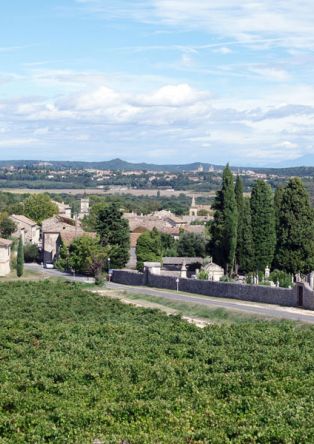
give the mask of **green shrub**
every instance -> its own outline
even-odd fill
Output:
[[[258,277],[258,284],[261,285],[269,285],[269,282],[265,280],[265,277],[263,272],[261,271],[257,272],[251,272],[246,275],[246,283],[249,284],[254,284],[254,279],[257,275]]]
[[[55,268],[58,270],[63,272],[68,271],[68,260],[63,258],[58,258],[54,263]]]
[[[232,278],[227,275],[225,275],[221,277],[219,281],[222,282],[229,283],[227,282],[232,282]]]
[[[99,286],[103,286],[105,282],[106,278],[106,275],[103,273],[97,273],[95,277],[95,285]]]
[[[24,259],[26,263],[37,262],[39,259],[39,251],[37,246],[33,244],[26,244],[24,247]]]
[[[288,288],[293,286],[294,285],[292,282],[292,275],[283,271],[278,270],[274,270],[270,275],[270,280],[274,282],[274,283],[279,282],[279,286],[283,288]]]
[[[202,280],[208,280],[208,272],[204,270],[200,270],[197,275],[197,279]]]

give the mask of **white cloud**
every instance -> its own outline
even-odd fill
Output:
[[[114,104],[120,101],[120,95],[111,89],[105,86],[103,86],[92,92],[83,94],[78,97],[76,105],[78,109],[85,110],[106,107]]]
[[[70,90],[54,97],[28,97],[9,99],[0,103],[0,119],[5,130],[5,139],[1,139],[0,146],[16,148],[33,145],[49,147],[64,158],[62,147],[74,148],[75,156],[82,152],[94,152],[102,153],[103,157],[108,157],[114,147],[120,156],[132,160],[149,158],[164,161],[188,162],[193,159],[219,163],[229,160],[234,164],[267,164],[295,159],[311,151],[314,132],[314,88],[298,85],[292,90],[283,87],[282,83],[249,100],[239,100],[237,92],[231,97],[223,97],[195,87],[188,83],[167,84],[151,89],[145,87],[141,94],[133,89],[133,85],[127,82],[121,87],[114,87],[105,81],[95,83],[92,78],[74,93]],[[81,73],[72,73],[80,79]]]
[[[279,43],[284,46],[301,46],[306,43],[312,45],[314,37],[314,31],[313,26],[314,12],[312,0],[292,0],[288,2],[284,0],[264,0],[257,2],[249,0],[207,0],[170,0],[154,0],[153,3],[156,9],[157,16],[164,22],[171,25],[181,25],[193,27],[200,26],[207,31],[224,37],[229,36],[241,41],[254,42],[254,40],[263,36],[271,39],[275,37],[283,40]]]
[[[41,128],[35,129],[34,131],[34,135],[37,136],[47,135],[49,132],[49,128],[47,127],[43,127]]]
[[[176,85],[168,85],[164,86],[158,90],[149,94],[143,95],[138,99],[142,104],[150,106],[162,106],[179,107],[184,106],[191,105],[197,102],[201,99],[206,97],[208,93],[197,91],[192,88],[187,84],[180,84]]]
[[[213,52],[218,53],[225,55],[232,53],[232,51],[229,47],[223,46],[213,49]]]
[[[117,19],[121,18],[125,18],[144,21],[147,21],[151,19],[151,16],[154,9],[154,5],[148,0],[132,0],[132,4],[124,0],[75,0],[78,4],[85,8],[92,13],[96,14],[100,17],[106,19],[111,18]]]
[[[34,138],[14,138],[10,139],[1,139],[0,142],[0,147],[8,147],[6,148],[13,147],[22,147],[26,145],[32,145],[36,143],[37,143],[38,140]]]
[[[285,149],[292,150],[296,150],[294,149],[298,148],[298,144],[296,143],[295,143],[288,141],[284,141],[278,144],[279,147],[283,147]]]
[[[104,19],[121,18],[126,18],[149,23],[163,24],[167,26],[184,27],[184,29],[201,29],[218,36],[233,38],[240,42],[251,45],[258,44],[261,39],[267,39],[261,45],[272,45],[276,44],[285,47],[312,48],[314,40],[314,10],[312,0],[262,0],[258,1],[246,0],[196,0],[145,0],[134,0],[130,3],[126,0],[76,0],[76,2],[86,9]]]
[[[282,69],[275,68],[262,66],[253,66],[248,69],[253,73],[257,74],[261,77],[266,80],[271,80],[275,81],[284,82],[290,80],[290,76],[288,72]]]

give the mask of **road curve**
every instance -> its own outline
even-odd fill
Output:
[[[298,308],[288,307],[284,307],[277,305],[258,303],[229,299],[203,296],[180,292],[169,291],[146,287],[141,287],[129,286],[113,283],[108,283],[107,287],[112,289],[121,290],[131,294],[140,294],[154,296],[164,298],[170,300],[189,303],[193,303],[207,306],[211,308],[221,308],[241,312],[248,315],[256,315],[271,318],[299,321],[314,324],[314,311],[306,310]]]

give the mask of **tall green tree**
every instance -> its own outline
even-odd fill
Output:
[[[243,249],[243,244],[242,246],[243,239],[241,236],[242,233],[243,217],[244,198],[243,193],[243,183],[242,178],[238,175],[237,175],[235,187],[235,196],[237,205],[238,215],[237,239],[236,256],[236,270],[237,272],[239,267],[240,261],[240,256],[241,252]]]
[[[255,266],[256,270],[263,271],[267,265],[270,267],[273,262],[276,242],[275,221],[274,200],[272,191],[270,185],[262,180],[257,180],[252,189],[251,200],[251,210],[252,226],[253,240],[255,259]]]
[[[17,264],[16,269],[17,277],[21,277],[23,275],[24,271],[24,247],[22,237],[20,237],[18,245],[17,256]]]
[[[239,211],[242,209],[243,205],[244,198],[243,193],[244,192],[243,181],[241,177],[242,176],[237,175],[236,179],[235,188],[235,196],[237,204],[238,210]]]
[[[92,231],[96,230],[97,221],[98,215],[100,211],[108,206],[108,204],[104,202],[97,202],[91,206],[89,215],[84,217],[82,221],[82,227],[83,227],[85,231]]]
[[[177,256],[177,242],[172,235],[165,233],[160,232],[160,235],[162,251],[162,256],[173,257]]]
[[[205,237],[201,235],[196,233],[182,232],[180,235],[179,240],[177,246],[177,252],[178,256],[183,257],[205,257],[206,253],[206,242]]]
[[[233,180],[233,175],[228,164],[223,171],[222,189],[217,192],[214,204],[214,219],[211,228],[211,235],[210,250],[213,257],[214,261],[225,268],[226,272],[231,273],[234,267],[237,241],[238,212]]]
[[[240,271],[246,273],[254,271],[255,267],[254,258],[254,250],[252,229],[251,214],[250,201],[248,198],[244,198],[240,218],[238,234],[237,253],[237,261]]]
[[[17,227],[13,220],[9,219],[9,214],[6,212],[2,212],[0,215],[0,236],[7,239],[8,238],[17,230]]]
[[[130,235],[129,224],[127,220],[123,218],[123,214],[117,204],[113,203],[105,207],[100,208],[96,216],[95,224],[96,230],[99,235],[101,243],[104,247],[110,247],[110,252],[111,266],[114,268],[123,268],[129,260],[130,242]]]
[[[308,273],[314,269],[314,213],[311,207],[309,196],[300,178],[291,178],[288,183],[287,186],[283,189],[278,210],[277,243],[275,262],[276,267],[290,273],[298,273],[296,272]]]
[[[285,186],[283,185],[281,185],[276,188],[274,196],[274,206],[275,214],[276,232],[276,236],[278,231],[279,225],[279,216],[281,205],[283,195],[285,190]]]
[[[144,262],[161,262],[162,258],[162,245],[160,233],[154,228],[152,231],[145,231],[138,239],[136,247],[137,265],[137,270],[142,271],[144,267]]]
[[[34,194],[27,198],[24,203],[24,214],[31,219],[40,224],[46,219],[51,217],[58,213],[58,209],[57,205],[53,202],[47,194]]]
[[[108,256],[108,250],[100,245],[98,239],[92,238],[88,236],[83,236],[75,239],[72,243],[69,248],[69,255],[67,261],[69,267],[77,272],[90,275],[95,276],[99,275],[106,265],[106,261]]]

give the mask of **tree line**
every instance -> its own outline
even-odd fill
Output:
[[[250,198],[245,196],[243,192],[243,183],[241,177],[237,176],[234,186],[234,178],[229,165],[224,168],[222,186],[217,193],[214,203],[214,219],[210,228],[211,239],[209,245],[209,249],[215,262],[223,267],[228,275],[240,272],[245,273],[260,271],[264,271],[267,266],[290,273],[308,273],[314,269],[314,213],[309,196],[300,178],[296,177],[290,179],[286,185],[279,186],[273,194],[271,186],[263,180],[257,180],[253,186]]]
[[[162,262],[162,257],[200,257],[204,258],[206,255],[206,240],[204,236],[198,234],[181,231],[180,235],[178,240],[175,240],[173,236],[166,233],[160,232],[154,227],[153,230],[149,231],[148,230],[139,236],[136,247],[137,267],[138,271],[143,271],[144,267],[144,262]]]

